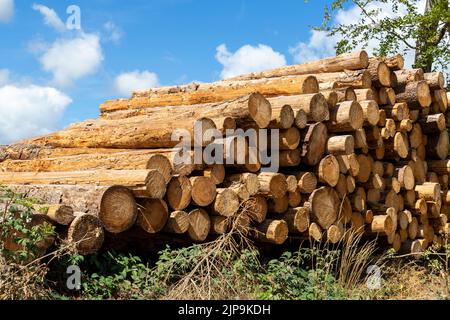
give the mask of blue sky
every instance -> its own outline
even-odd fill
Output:
[[[62,128],[73,122],[98,117],[98,105],[105,100],[129,95],[133,86],[170,85],[199,81],[213,81],[229,75],[300,62],[333,54],[334,42],[321,33],[312,34],[310,28],[321,23],[326,0],[311,0],[307,3],[301,0],[270,1],[266,0],[229,0],[225,1],[197,0],[89,0],[67,1],[44,0],[28,1],[0,0],[0,111],[9,115],[0,119],[0,144]],[[65,21],[69,16],[66,12],[68,5],[78,5],[81,11],[81,30],[64,30]]]

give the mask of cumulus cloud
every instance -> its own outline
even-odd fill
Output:
[[[103,38],[107,41],[110,41],[114,43],[118,44],[123,36],[123,31],[116,25],[113,22],[109,21],[103,25],[104,31],[105,29],[105,34]]]
[[[40,12],[44,19],[44,23],[59,32],[63,32],[66,30],[66,26],[63,21],[59,18],[58,14],[52,9],[40,4],[33,4],[32,8],[35,10]]]
[[[300,63],[335,55],[335,47],[337,42],[343,38],[340,36],[329,37],[326,33],[327,32],[312,30],[308,41],[304,42],[300,42],[289,50],[295,62]],[[397,16],[402,16],[406,14],[406,8],[401,4],[397,13],[392,12],[392,2],[384,3],[375,0],[365,7],[366,11],[379,10],[378,20],[389,17],[393,18]],[[353,24],[361,19],[362,12],[360,8],[356,6],[352,6],[348,8],[339,10],[334,18],[334,25],[343,24]],[[405,61],[405,66],[408,67],[412,65],[414,61],[414,52],[408,49],[402,42],[397,51],[404,53]],[[373,54],[374,50],[378,47],[379,41],[375,39],[371,39],[365,49],[369,54]],[[419,0],[417,6],[419,12],[423,11],[425,4],[425,0]],[[358,49],[360,49],[362,44]]]
[[[54,88],[37,86],[36,85],[20,86],[10,84],[0,87],[0,116],[0,144],[6,144],[14,142],[18,140],[47,133],[56,128],[67,106],[72,102],[71,98]]]
[[[6,23],[10,21],[13,17],[14,13],[14,0],[0,0],[0,22]]]
[[[67,39],[63,38],[57,40],[48,47],[39,59],[44,70],[53,74],[53,82],[60,86],[64,86],[71,85],[74,81],[91,74],[95,73],[103,60],[103,55],[99,36],[94,34],[80,33],[77,37]]]
[[[0,69],[0,86],[2,86],[9,82],[9,78],[10,74],[9,70],[5,69]]]
[[[223,79],[251,72],[262,71],[262,70],[274,68],[286,65],[286,60],[283,54],[276,52],[269,46],[261,44],[257,46],[245,45],[243,46],[233,53],[228,50],[225,44],[222,44],[216,48],[216,60],[223,65],[223,69],[221,72],[221,78]]]
[[[133,91],[146,89],[159,86],[159,82],[157,74],[147,71],[140,71],[136,70],[134,71],[120,74],[115,78],[114,85],[116,90],[118,94],[125,96],[131,95]]]

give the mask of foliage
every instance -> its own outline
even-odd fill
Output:
[[[338,53],[350,51],[360,47],[367,48],[370,40],[377,40],[379,44],[374,53],[378,56],[385,56],[398,53],[399,47],[405,47],[405,51],[414,51],[416,55],[415,67],[420,67],[429,73],[433,68],[446,71],[450,60],[450,13],[448,0],[428,0],[429,8],[421,13],[422,8],[418,8],[419,3],[424,1],[416,0],[334,0],[330,7],[326,7],[322,26],[316,29],[327,31],[330,36],[342,36],[336,47]],[[333,13],[350,4],[354,4],[362,11],[359,20],[346,24],[331,24]],[[375,4],[381,4],[390,8],[390,13]]]

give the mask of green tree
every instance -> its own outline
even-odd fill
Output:
[[[404,47],[406,51],[413,51],[415,55],[414,67],[423,68],[426,73],[435,70],[447,71],[450,60],[450,19],[449,0],[426,0],[425,8],[419,8],[424,0],[333,0],[332,4],[325,8],[324,21],[321,27],[316,29],[328,32],[328,36],[339,36],[342,40],[338,41],[336,48],[337,53],[349,51],[362,47],[366,48],[370,40],[378,40],[379,44],[374,53],[378,56],[385,56],[391,54],[398,53],[400,47]],[[346,24],[337,24],[332,21],[333,14],[351,4],[356,6],[362,11],[359,20]],[[380,9],[380,5],[388,7],[390,11]]]

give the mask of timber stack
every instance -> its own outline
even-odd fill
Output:
[[[44,199],[49,204],[47,213],[39,219],[66,226],[68,241],[76,243],[80,253],[87,254],[101,249],[106,234],[127,235],[131,230],[169,241],[184,239],[190,242],[205,242],[237,226],[257,242],[279,245],[290,239],[297,239],[338,243],[353,229],[367,239],[378,239],[380,246],[393,248],[398,252],[419,254],[431,245],[438,249],[446,242],[449,229],[450,200],[449,185],[450,161],[448,157],[450,114],[448,107],[450,94],[445,91],[442,72],[425,73],[420,69],[405,69],[402,56],[369,58],[365,50],[297,65],[244,75],[212,83],[195,83],[183,86],[155,88],[134,93],[130,99],[107,101],[101,105],[99,118],[72,125],[64,130],[4,147],[0,155],[0,183],[16,191]],[[266,128],[253,145],[249,136],[237,134]],[[224,162],[208,162],[203,155],[212,149]]]

